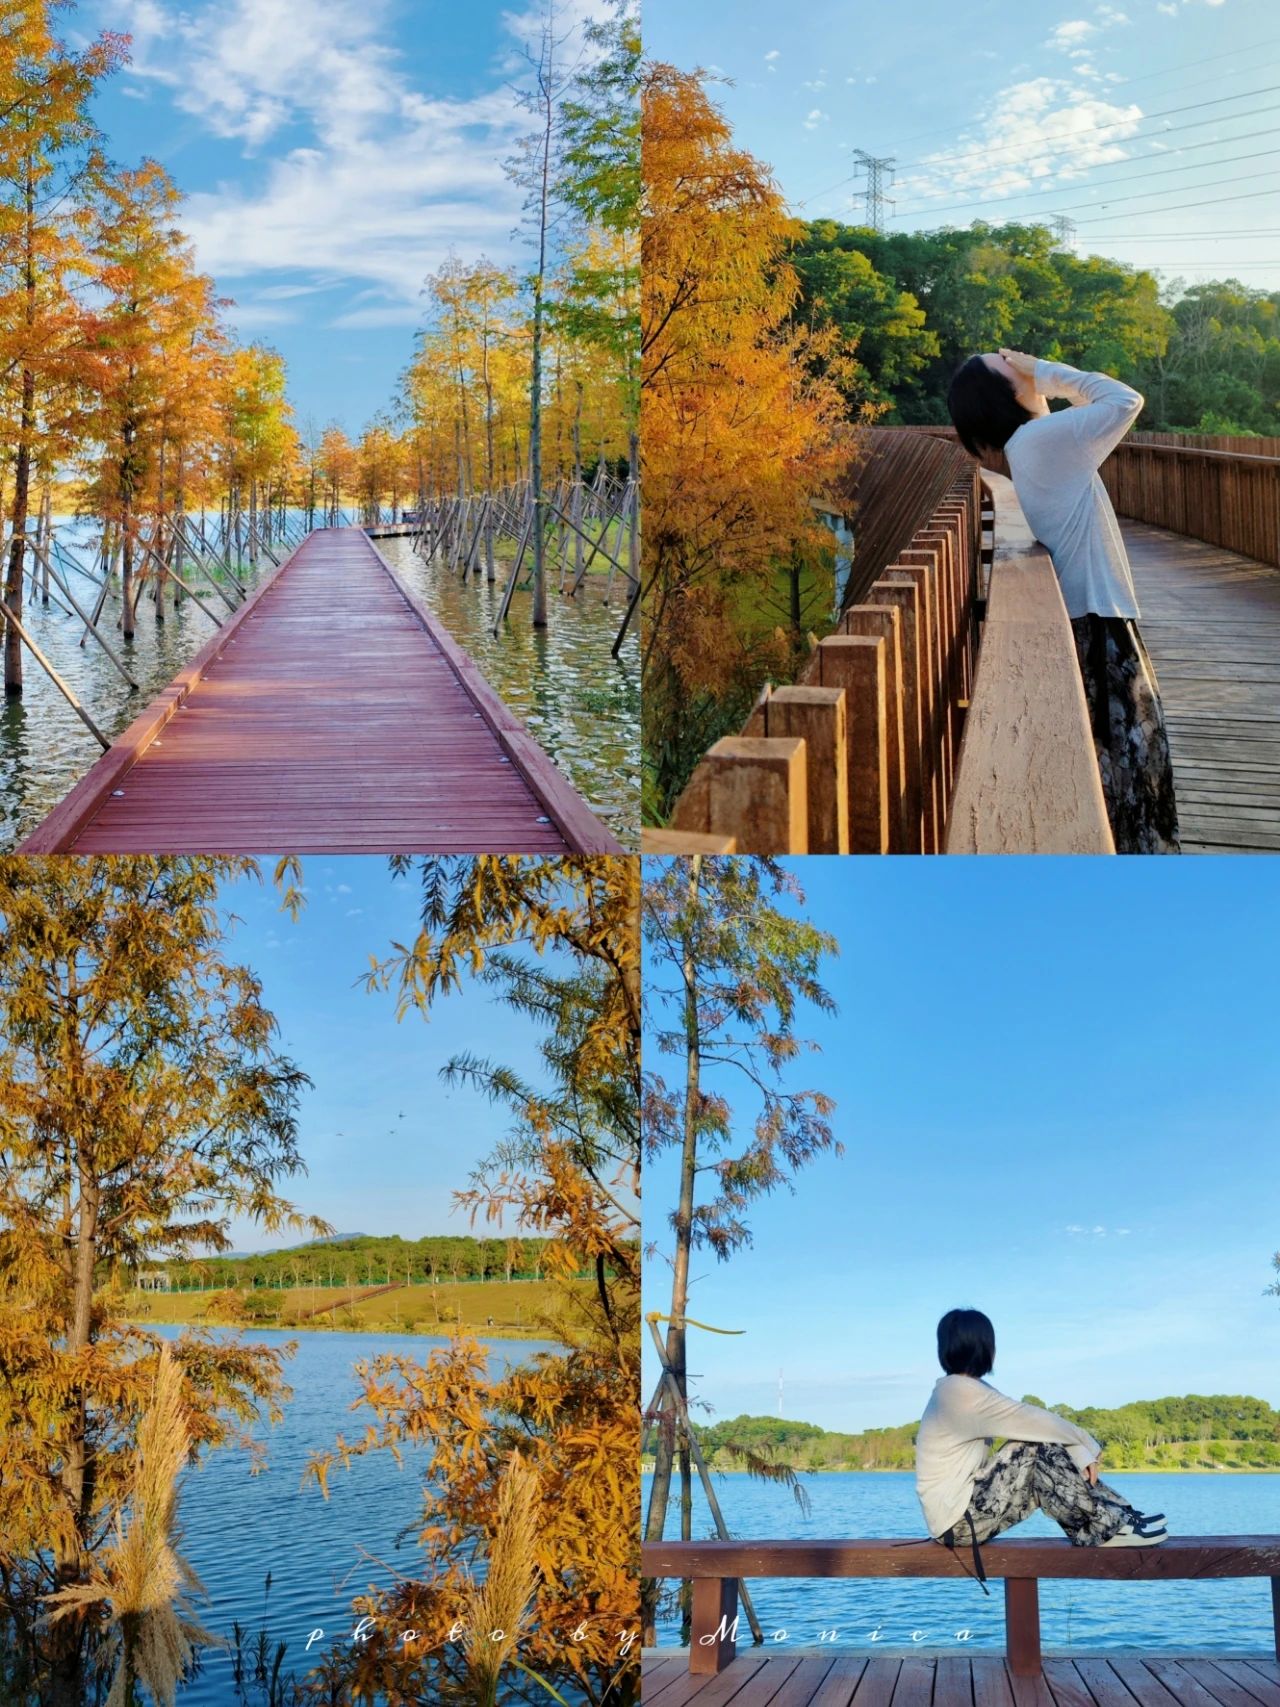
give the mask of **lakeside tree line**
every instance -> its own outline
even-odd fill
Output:
[[[542,1278],[547,1240],[516,1237],[429,1236],[414,1240],[400,1237],[359,1235],[327,1239],[290,1249],[258,1253],[172,1258],[153,1263],[143,1260],[120,1276],[127,1283],[163,1276],[173,1290],[364,1286]]]
[[[1106,1465],[1111,1469],[1214,1467],[1280,1469],[1280,1412],[1253,1396],[1186,1396],[1134,1402],[1115,1408],[1088,1407],[1080,1409],[1058,1404],[1048,1407],[1087,1429],[1104,1444]],[[913,1470],[918,1422],[851,1433],[827,1430],[813,1424],[774,1417],[743,1415],[712,1425],[692,1425],[708,1464],[717,1469],[744,1468],[748,1451],[766,1461],[785,1462],[794,1470]],[[1044,1406],[1044,1401],[1029,1394],[1024,1402]]]

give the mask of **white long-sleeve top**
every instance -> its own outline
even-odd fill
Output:
[[[1031,419],[1018,428],[1007,441],[1005,452],[1017,498],[1030,527],[1052,557],[1068,614],[1073,619],[1088,613],[1137,619],[1139,612],[1126,550],[1111,502],[1097,470],[1130,429],[1145,403],[1140,392],[1103,373],[1085,373],[1067,364],[1040,359],[1035,366],[1036,389],[1047,398],[1067,398],[1075,407]]]
[[[930,1536],[940,1537],[959,1520],[968,1506],[974,1479],[985,1460],[993,1438],[1063,1444],[1081,1471],[1100,1457],[1103,1448],[1088,1432],[1055,1413],[1008,1397],[978,1378],[959,1374],[940,1377],[924,1412],[916,1439],[916,1488]]]

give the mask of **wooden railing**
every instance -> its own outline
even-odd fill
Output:
[[[859,601],[844,612],[836,632],[817,644],[797,685],[765,691],[740,735],[719,740],[699,765],[673,811],[668,832],[647,832],[642,846],[650,852],[844,853],[939,852],[943,845],[963,722],[973,675],[979,597],[980,489],[975,469],[951,483],[933,512]]]
[[[953,481],[931,517],[814,652],[797,686],[766,690],[740,735],[719,741],[701,762],[676,806],[668,829],[643,834],[646,853],[778,853],[1105,853],[1114,852],[1073,638],[1051,560],[1034,539],[1005,478],[978,474]]]
[[[954,1553],[929,1538],[855,1540],[747,1540],[644,1543],[641,1569],[647,1578],[685,1578],[693,1582],[689,1671],[704,1674],[722,1672],[735,1658],[739,1580],[759,1578],[953,1578],[972,1573],[972,1556],[963,1546]],[[1073,1546],[1068,1540],[1019,1539],[991,1541],[981,1549],[985,1573],[1005,1583],[1006,1647],[1009,1669],[1016,1676],[1035,1677],[1041,1670],[1038,1580],[1060,1578],[1136,1582],[1261,1577],[1271,1578],[1275,1653],[1280,1660],[1280,1536],[1184,1536],[1147,1548],[1106,1549]],[[830,1625],[829,1614],[814,1621]]]
[[[1280,441],[1235,440],[1235,444],[1249,449],[1209,449],[1190,444],[1157,442],[1130,435],[1112,454],[1100,471],[1118,514],[1196,538],[1280,568],[1280,455],[1259,453],[1256,444],[1273,445]]]

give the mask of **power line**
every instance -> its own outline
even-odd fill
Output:
[[[1161,214],[1192,209],[1207,206],[1215,206],[1227,202],[1256,199],[1265,196],[1280,193],[1280,189],[1273,189],[1247,193],[1235,196],[1211,198],[1207,201],[1179,204],[1169,207],[1149,210]],[[1089,225],[1107,222],[1111,216],[1104,219],[1091,219],[1080,222]],[[1131,218],[1132,214],[1114,217]]]
[[[1190,166],[1174,166],[1124,176],[1093,187],[1109,191],[1113,185],[1202,169],[1212,169],[1222,165],[1242,162],[1275,155],[1280,149],[1272,148]],[[1013,202],[1022,203],[1029,199],[1058,198],[1065,192],[1070,193],[1070,186],[1059,184],[1049,190],[1020,192],[1015,195],[991,198],[979,198],[960,204],[953,204],[940,210],[926,205],[919,208],[919,213],[947,212],[976,207],[1006,205]],[[1094,203],[1064,204],[1074,208],[1089,207]],[[909,208],[897,217],[911,217],[916,210]],[[1176,193],[1172,190],[1151,192],[1151,194]],[[1120,200],[1133,200],[1141,197],[1127,197]],[[1216,182],[1233,182],[1233,178]],[[1181,186],[1195,189],[1203,186]]]
[[[1207,124],[1218,124],[1225,118],[1235,121],[1263,115],[1274,118],[1275,114],[1275,106],[1273,104],[1259,109],[1250,109],[1244,112],[1193,121],[1177,126],[1169,127],[1153,136],[1143,135],[1115,139],[1115,145],[1151,142],[1168,136],[1177,135],[1189,129],[1201,128]],[[1256,135],[1270,133],[1265,132],[1246,133],[1241,137],[1215,138],[1204,144],[1178,145],[1181,150],[1188,150],[1192,147],[1213,146],[1224,142],[1228,143],[1238,140],[1244,140]],[[1025,161],[1009,162],[1010,166],[1017,165],[1025,167],[1053,162],[1055,158],[1070,159],[1069,155],[1056,156],[1051,154],[1042,154]],[[843,178],[805,201],[794,204],[797,208],[803,208],[814,200],[845,184],[853,181],[853,175]],[[1128,158],[1120,161],[1101,163],[1120,165],[1129,163]],[[1072,137],[1083,135],[1084,131],[1070,133]],[[976,153],[985,154],[986,150],[980,150]],[[1090,127],[1094,128],[1109,128],[1107,127]],[[1128,121],[1115,121],[1119,123]]]
[[[1125,79],[1111,85],[1112,89],[1118,90],[1194,66],[1198,67],[1215,63],[1223,59],[1251,53],[1260,49],[1280,44],[1280,36],[1230,49],[1221,54],[1191,61],[1186,61],[1135,77]],[[916,134],[901,140],[898,147],[905,147],[934,136],[957,135],[965,127],[947,126]],[[1201,80],[1198,79],[1185,87],[1195,88]],[[1241,66],[1242,70],[1256,70],[1255,66]]]
[[[1071,139],[1097,131],[1111,129],[1132,123],[1141,123],[1186,112],[1277,92],[1278,85],[1247,91],[1150,113],[1138,115],[1136,119],[1121,119],[1084,127],[1065,134],[1061,140]],[[908,170],[915,166],[936,167],[978,157],[986,158],[1012,149],[1016,152],[1024,144],[1010,143],[1002,146],[982,147],[961,154],[937,156],[928,160],[908,163],[902,170]],[[1128,141],[1134,138],[1123,138],[1116,141]]]

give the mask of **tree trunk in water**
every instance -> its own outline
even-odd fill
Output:
[[[12,516],[12,539],[5,592],[6,602],[20,622],[23,603],[25,556],[25,531],[28,519],[31,463],[31,439],[34,429],[35,376],[33,370],[25,369],[23,375],[19,446],[15,470],[15,486]],[[22,643],[16,627],[8,623],[5,638],[4,681],[6,698],[21,697],[23,690]]]

